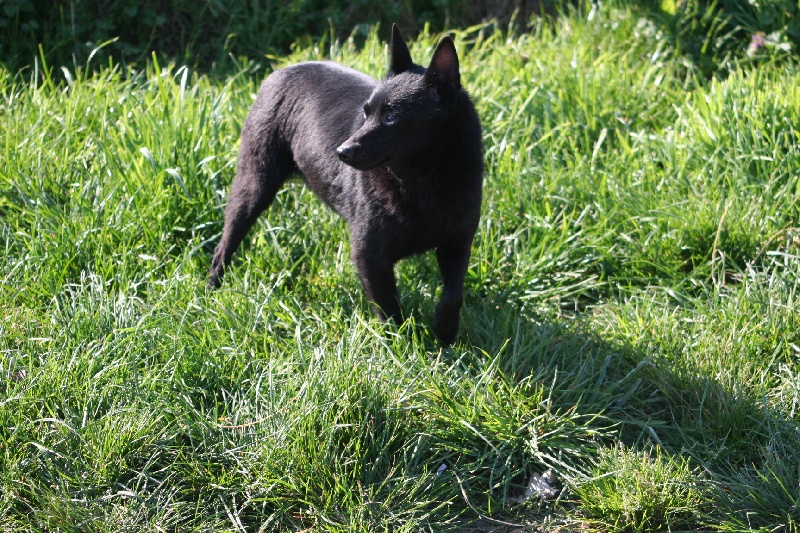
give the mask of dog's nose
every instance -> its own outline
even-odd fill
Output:
[[[345,162],[350,159],[353,153],[353,149],[349,146],[341,145],[335,150],[338,156],[341,161]]]

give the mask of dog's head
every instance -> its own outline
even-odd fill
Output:
[[[393,24],[391,44],[391,66],[386,78],[378,85],[363,106],[364,121],[360,128],[336,150],[341,161],[357,169],[366,170],[388,164],[397,158],[410,157],[421,149],[432,146],[436,141],[436,135],[440,134],[438,125],[454,113],[454,104],[462,91],[460,81],[459,65],[454,43],[449,36],[443,37],[438,44],[427,69],[412,62],[409,50],[397,26]]]

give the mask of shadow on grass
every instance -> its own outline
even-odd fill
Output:
[[[548,459],[577,446],[586,456],[577,473],[566,474],[575,483],[587,482],[601,448],[621,445],[646,457],[654,445],[661,449],[670,465],[689,460],[694,485],[704,497],[691,511],[662,509],[663,513],[676,513],[670,526],[697,529],[713,524],[727,528],[789,527],[800,519],[800,425],[793,416],[767,397],[775,392],[766,392],[757,386],[733,388],[704,366],[681,361],[686,355],[602,337],[588,328],[584,318],[522,318],[518,312],[519,301],[473,300],[467,305],[466,338],[484,354],[495,358],[508,387],[517,387],[533,378],[543,384],[551,385],[546,410],[556,413],[580,412],[585,416],[578,423],[587,423],[597,431],[598,440],[580,442],[574,427],[563,434],[566,439],[553,441],[551,449],[535,448],[529,439],[524,459],[532,460],[515,479],[513,491],[521,492],[528,475],[553,465]],[[572,501],[568,491],[560,507],[573,517],[610,524],[623,517],[612,515],[590,516]]]

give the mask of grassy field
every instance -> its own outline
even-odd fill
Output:
[[[659,26],[626,10],[598,7],[520,36],[474,28],[455,33],[463,75],[483,120],[487,166],[484,209],[469,270],[461,330],[455,346],[443,350],[427,328],[440,280],[433,256],[411,259],[398,266],[399,287],[410,319],[399,328],[374,320],[349,261],[346,226],[297,181],[284,189],[239,252],[221,290],[205,292],[205,278],[222,226],[225,196],[234,172],[240,127],[266,69],[244,62],[238,74],[221,79],[151,62],[140,72],[102,64],[0,71],[0,526],[3,531],[520,531],[798,531],[800,520],[800,67],[792,61],[753,61],[708,81],[680,54]],[[347,43],[299,46],[276,66],[326,57],[381,77],[388,61],[383,28],[358,49]],[[559,498],[512,505],[532,473],[554,468]],[[438,36],[431,34],[412,43],[412,56],[427,63]]]

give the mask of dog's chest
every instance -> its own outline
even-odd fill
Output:
[[[427,251],[453,239],[458,231],[457,215],[454,211],[454,206],[447,196],[436,190],[422,190],[407,185],[387,170],[371,171],[362,193],[361,208],[357,210],[351,224],[366,230],[370,242],[379,243],[386,253],[394,259],[398,259],[410,255]]]
[[[404,182],[389,170],[384,168],[371,171],[365,191],[365,200],[373,216],[388,218],[412,232],[420,231],[433,234],[447,220],[451,205],[439,191],[421,187],[417,184]]]
[[[408,213],[410,200],[408,188],[389,170],[385,168],[376,168],[364,174],[362,183],[363,201],[370,212],[369,216],[402,217]]]

